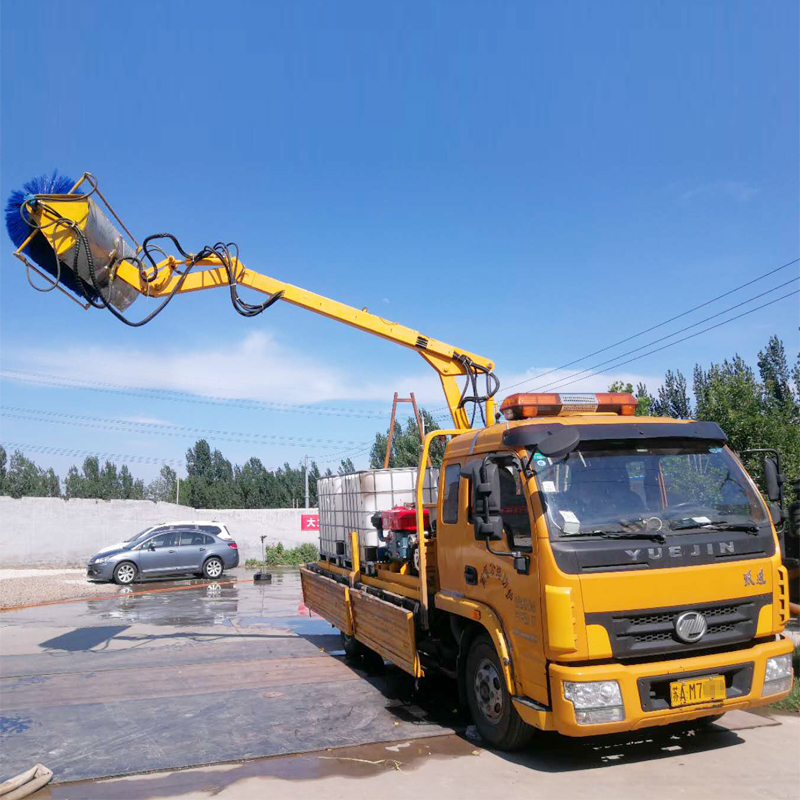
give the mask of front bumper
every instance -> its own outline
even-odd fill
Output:
[[[91,580],[108,581],[113,580],[113,571],[115,563],[110,562],[100,563],[98,564],[90,562],[87,566],[87,578]]]
[[[573,736],[588,736],[670,724],[722,713],[735,709],[749,708],[774,702],[789,692],[761,697],[767,658],[793,652],[792,642],[783,636],[773,640],[755,645],[749,648],[721,653],[648,663],[571,666],[553,663],[549,667],[554,728],[563,734]],[[577,724],[573,704],[564,698],[563,681],[594,681],[615,679],[619,684],[625,708],[625,719],[619,722],[585,725]],[[725,700],[672,708],[664,697],[664,688],[670,681],[683,678],[709,676],[724,674],[728,685]]]

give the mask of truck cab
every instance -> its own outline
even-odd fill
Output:
[[[528,703],[512,702],[523,721],[578,736],[670,723],[771,701],[790,689],[789,655],[766,672],[769,659],[791,653],[791,643],[779,637],[788,616],[788,583],[769,510],[752,480],[727,445],[725,433],[714,423],[634,416],[634,397],[601,395],[563,402],[561,396],[513,395],[501,406],[506,422],[451,440],[442,463],[437,543],[439,586],[435,606],[451,608],[468,600],[495,613],[509,655],[501,673],[485,665],[491,683],[495,675]],[[501,713],[478,701],[476,720],[484,736]]]

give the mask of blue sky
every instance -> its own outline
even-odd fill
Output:
[[[539,2],[406,4],[253,2],[32,3],[8,0],[2,4],[2,198],[31,177],[56,167],[71,176],[89,170],[137,237],[169,230],[191,251],[221,239],[238,241],[246,265],[400,322],[495,360],[504,385],[559,366],[686,310],[800,255],[798,240],[798,8],[789,2]],[[164,425],[244,433],[247,442],[207,437],[235,462],[256,454],[269,466],[364,448],[388,416],[393,392],[414,390],[428,408],[442,406],[436,379],[416,354],[280,303],[255,320],[236,316],[224,291],[181,297],[146,329],[127,329],[105,312],[83,312],[63,298],[31,291],[7,240],[0,250],[1,367],[78,380],[357,411],[358,417],[149,398],[8,380],[0,381],[4,407],[34,409],[40,419],[2,418],[2,441],[179,460],[195,437]],[[799,348],[797,295],[697,338],[568,387],[604,390],[611,378],[645,379],[653,392],[667,368],[684,370],[739,353],[751,362],[772,332],[782,336],[793,358]],[[567,375],[683,327],[797,276],[797,264],[691,316],[563,372]],[[98,427],[96,418],[152,422],[160,433]],[[30,452],[62,473],[79,458]],[[92,418],[58,417],[74,424],[43,422],[42,411]],[[269,435],[332,441],[288,444]],[[150,478],[159,468],[148,462],[133,471]],[[130,315],[143,315],[147,303],[139,300]]]

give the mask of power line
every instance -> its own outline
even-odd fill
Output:
[[[362,418],[383,418],[386,412],[346,408],[306,405],[297,405],[261,400],[228,398],[217,395],[194,394],[177,390],[153,389],[122,384],[86,380],[74,377],[51,375],[28,371],[4,368],[0,372],[0,378],[7,380],[72,389],[79,389],[131,396],[142,398],[199,404],[243,408],[251,410],[266,410],[292,413],[329,415]]]
[[[609,368],[614,369],[653,354],[669,348],[680,343],[696,337],[706,332],[723,326],[794,295],[800,294],[800,290],[795,290],[755,308],[711,326],[702,330],[653,350],[635,357],[613,365]],[[582,378],[578,378],[559,385],[554,387],[559,389],[583,379],[593,377],[603,372],[596,372]]]
[[[800,277],[795,277],[786,282],[723,310],[677,331],[616,356],[585,369],[536,387],[531,391],[541,391],[568,379],[581,376],[588,372],[605,366],[616,360],[640,351],[680,334],[747,304],[798,281]]]
[[[754,278],[719,295],[713,298],[695,306],[681,313],[659,323],[636,333],[617,342],[597,350],[554,368],[534,376],[529,377],[503,388],[506,391],[542,378],[546,376],[559,371],[565,369],[591,357],[607,351],[636,338],[671,323],[732,294],[780,271],[800,262],[800,257],[798,257]],[[447,410],[447,406],[442,406],[431,409],[432,416],[436,416],[434,412]],[[743,303],[728,309],[729,311],[747,302],[750,302],[767,293],[762,293],[762,295],[758,295]],[[689,326],[689,327],[681,329],[670,335],[676,335],[695,326]],[[662,341],[666,338],[671,338],[667,336],[655,341]],[[712,317],[695,324],[702,324],[702,322],[714,318]],[[645,348],[657,342],[650,342]],[[619,355],[610,360],[623,357]],[[771,292],[781,287],[775,287]],[[589,370],[594,369],[594,367],[590,367]],[[637,352],[635,350],[628,352]],[[713,316],[720,316],[718,314]],[[658,352],[657,350],[652,352]],[[677,344],[678,342],[672,343]]]
[[[353,452],[348,454],[341,453],[336,457],[332,457],[321,461],[315,460],[318,466],[348,459],[356,458],[362,455],[365,455],[370,452],[372,446],[361,449],[357,452]]]
[[[538,380],[545,376],[569,367],[586,359],[607,351],[686,316],[767,277],[800,262],[800,257],[792,260],[726,292],[659,323],[612,344],[545,372],[522,380],[505,388],[507,390],[535,380]]]
[[[366,443],[362,440],[348,440],[286,436],[213,430],[204,428],[197,428],[105,418],[92,417],[64,412],[58,412],[17,407],[5,407],[0,410],[2,416],[18,419],[119,431],[119,432],[138,433],[145,432],[161,436],[190,437],[201,435],[214,439],[253,444],[280,444],[294,446],[303,446],[334,447],[348,445],[362,447]]]
[[[50,446],[16,442],[2,442],[3,446],[9,450],[20,450],[45,454],[73,457],[95,457],[110,460],[117,460],[134,463],[142,463],[165,464],[181,467],[185,464],[184,460],[170,459],[126,454],[108,453]]]

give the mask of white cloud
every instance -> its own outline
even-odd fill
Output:
[[[719,181],[700,185],[685,191],[680,195],[681,199],[685,201],[699,196],[720,195],[726,195],[741,203],[747,202],[758,194],[759,190],[745,181],[737,181],[730,180],[726,181]]]
[[[189,353],[180,348],[162,350],[156,360],[150,352],[106,345],[71,346],[57,352],[50,349],[30,348],[20,350],[5,364],[22,370],[62,376],[66,379],[126,385],[146,389],[170,390],[235,399],[250,399],[293,404],[320,402],[366,400],[389,401],[394,390],[403,393],[413,391],[422,397],[442,396],[438,380],[434,373],[392,378],[390,385],[384,381],[364,382],[364,371],[359,369],[357,360],[353,368],[336,366],[293,350],[270,333],[253,332],[237,342],[213,348],[205,347]],[[345,365],[355,359],[341,359]],[[151,421],[142,418],[131,421]]]
[[[364,370],[355,359],[342,359],[342,365],[332,365],[296,351],[268,332],[252,332],[239,341],[214,348],[204,348],[188,353],[181,348],[163,349],[155,360],[151,352],[104,345],[74,346],[55,352],[51,349],[33,348],[18,351],[16,368],[85,381],[112,383],[147,389],[171,390],[234,399],[249,399],[292,404],[357,401],[389,402],[394,391],[405,397],[414,392],[419,403],[432,408],[444,406],[444,399],[439,378],[433,370],[421,368],[418,372],[404,376],[374,377],[368,382],[364,381]],[[663,378],[652,375],[616,370],[596,375],[581,371],[579,364],[569,370],[554,370],[548,367],[534,367],[523,372],[498,370],[501,384],[498,400],[516,391],[605,391],[614,380],[636,384],[642,380],[653,393]],[[136,416],[129,421],[162,424],[168,422],[159,418]]]

